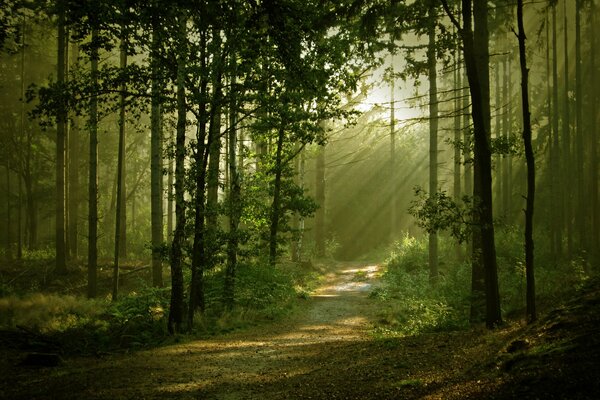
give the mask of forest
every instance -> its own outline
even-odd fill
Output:
[[[0,399],[333,399],[504,399],[519,398],[594,399],[600,397],[600,219],[599,160],[600,93],[596,19],[600,20],[597,0],[2,0],[0,8],[0,224],[0,337]]]

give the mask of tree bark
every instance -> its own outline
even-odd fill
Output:
[[[241,191],[240,180],[237,162],[237,104],[236,89],[237,60],[235,50],[230,57],[230,91],[229,114],[228,151],[229,183],[229,197],[228,201],[229,221],[229,234],[227,246],[227,262],[225,271],[224,290],[224,300],[226,309],[231,310],[235,303],[235,279],[237,267],[237,260],[239,235],[238,230],[241,211]]]
[[[80,162],[80,138],[79,119],[75,114],[72,118],[71,128],[69,134],[69,219],[69,246],[71,259],[75,260],[79,257],[78,240],[78,233],[79,211],[80,196],[79,192],[80,188],[79,180]],[[72,65],[76,70],[79,65],[79,46],[73,42],[71,53],[73,60]]]
[[[117,190],[116,209],[115,242],[113,272],[113,283],[112,300],[116,301],[118,297],[119,279],[119,264],[120,258],[124,256],[124,251],[122,247],[124,245],[125,219],[126,202],[125,195],[125,136],[125,98],[126,84],[122,82],[120,92],[119,138],[117,168]],[[124,35],[121,40],[120,59],[120,69],[125,70],[127,63],[127,43]]]
[[[525,218],[525,249],[526,271],[526,298],[527,318],[529,323],[534,322],[537,318],[535,300],[534,254],[533,223],[535,192],[535,163],[532,145],[532,139],[531,118],[529,106],[529,83],[526,53],[526,37],[523,20],[523,0],[517,0],[518,39],[519,45],[520,64],[522,79],[521,86],[522,90],[523,138],[527,168],[527,188]]]
[[[158,287],[163,287],[162,264],[160,248],[163,244],[163,202],[162,183],[163,179],[162,168],[162,138],[161,93],[162,87],[160,75],[159,57],[158,53],[160,44],[158,20],[158,16],[152,16],[152,30],[151,67],[152,71],[151,94],[151,202],[152,270],[152,278],[153,286]],[[172,176],[172,166],[171,168],[171,178]],[[173,218],[170,214],[168,218]]]
[[[186,222],[184,193],[185,195],[185,188],[186,118],[187,111],[185,89],[187,46],[187,31],[186,26],[187,18],[183,14],[179,18],[178,46],[177,73],[176,81],[177,89],[177,125],[175,157],[175,200],[176,224],[171,249],[171,295],[168,322],[168,329],[171,334],[181,332],[183,317],[183,272],[182,268],[183,258],[183,246],[185,238],[185,226]]]
[[[596,33],[595,20],[596,6],[594,0],[590,4],[589,20],[590,34],[590,60],[591,80],[590,107],[592,119],[590,126],[590,138],[591,142],[590,151],[590,180],[591,184],[590,188],[592,193],[590,199],[592,214],[592,236],[590,246],[592,250],[592,255],[593,261],[597,266],[600,261],[600,204],[598,190],[598,167],[599,163],[598,156],[598,140],[597,115],[598,93],[597,79],[596,56]]]
[[[437,14],[434,0],[430,0],[428,15],[429,19],[428,34],[429,43],[427,52],[429,85],[429,137],[430,141],[429,146],[429,188],[430,196],[433,196],[438,190],[438,120],[437,78],[436,45],[436,24]],[[429,280],[433,284],[437,281],[438,275],[438,241],[437,232],[429,232]]]
[[[94,298],[97,294],[97,264],[98,214],[98,141],[97,133],[98,125],[98,113],[97,109],[98,103],[97,95],[98,87],[98,49],[95,44],[97,39],[97,29],[93,28],[92,33],[91,66],[92,91],[89,114],[89,127],[90,131],[89,146],[88,197],[88,291],[88,298]]]
[[[315,199],[319,207],[315,213],[315,244],[316,256],[321,258],[325,256],[326,252],[325,239],[325,203],[326,199],[325,194],[325,145],[319,145],[317,150],[316,167],[316,195]]]
[[[553,106],[552,121],[553,149],[552,165],[554,186],[556,190],[553,195],[557,204],[553,221],[555,233],[555,248],[558,256],[562,256],[563,238],[564,210],[564,196],[559,192],[558,188],[562,186],[563,179],[560,170],[561,151],[559,141],[559,93],[558,70],[557,30],[557,24],[556,11],[557,3],[552,8],[552,83],[552,102]]]
[[[274,193],[271,208],[270,235],[269,238],[269,262],[271,266],[275,266],[277,259],[277,236],[279,228],[279,224],[281,209],[281,189],[282,171],[283,167],[282,162],[282,155],[286,124],[282,119],[277,138],[275,166],[274,170],[275,174],[273,185]]]
[[[563,123],[562,127],[563,133],[562,143],[563,155],[563,176],[562,182],[564,201],[564,221],[567,240],[567,253],[570,258],[573,254],[573,235],[572,212],[572,168],[570,124],[569,83],[570,76],[569,71],[568,30],[567,11],[566,0],[565,0],[563,9],[564,13],[564,23],[563,27],[564,31],[564,80],[563,103]]]
[[[575,109],[576,127],[576,150],[577,158],[575,161],[577,181],[577,206],[575,215],[578,232],[578,248],[588,254],[590,249],[588,245],[587,220],[589,213],[587,206],[586,184],[584,170],[585,161],[583,125],[583,99],[584,95],[582,81],[583,78],[582,73],[581,16],[582,0],[576,0],[575,4],[576,14],[575,28],[576,41],[575,45],[576,49],[575,65],[576,81],[575,95],[576,101]]]
[[[66,258],[65,227],[65,141],[67,118],[63,92],[65,81],[65,66],[66,62],[65,51],[65,4],[64,0],[59,0],[58,4],[59,8],[58,23],[57,70],[57,84],[61,93],[59,98],[56,118],[57,124],[56,163],[56,191],[55,195],[56,217],[55,247],[56,253],[56,273],[63,274],[67,273]]]

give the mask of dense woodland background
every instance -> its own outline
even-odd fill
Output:
[[[600,254],[598,128],[597,1],[591,0],[511,1],[357,0],[329,1],[266,0],[262,1],[5,0],[0,11],[0,166],[1,324],[8,328],[28,326],[42,332],[77,332],[121,344],[125,325],[139,346],[176,332],[215,332],[286,313],[319,282],[317,265],[338,260],[386,261],[381,284],[370,295],[382,303],[379,332],[410,334],[431,330],[464,328],[483,321],[492,329],[506,318],[537,319],[536,303],[545,310],[597,273]]]

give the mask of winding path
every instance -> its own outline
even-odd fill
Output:
[[[111,399],[275,399],[295,397],[301,398],[318,397],[317,393],[328,393],[327,398],[336,398],[320,381],[327,374],[347,367],[346,363],[359,355],[350,348],[369,340],[370,316],[374,314],[373,302],[366,297],[378,266],[372,265],[340,264],[326,276],[323,284],[306,302],[306,309],[283,321],[206,340],[201,340],[123,355],[112,355],[96,359],[84,358],[71,360],[63,366],[53,369],[42,369],[37,376],[23,375],[21,384],[26,385],[28,394],[21,397],[22,392],[16,386],[11,398]],[[340,356],[346,361],[339,361]]]

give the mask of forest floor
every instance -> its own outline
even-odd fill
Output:
[[[19,365],[16,357],[0,360],[0,399],[19,399],[418,399],[510,398],[531,399],[597,399],[600,395],[600,283],[592,282],[570,302],[546,315],[533,325],[527,326],[515,322],[493,331],[478,327],[465,331],[431,333],[408,337],[382,338],[372,334],[378,313],[378,300],[369,298],[368,293],[377,282],[378,265],[339,263],[330,267],[322,284],[294,315],[279,321],[218,336],[130,353],[68,358],[55,367],[27,367]]]

